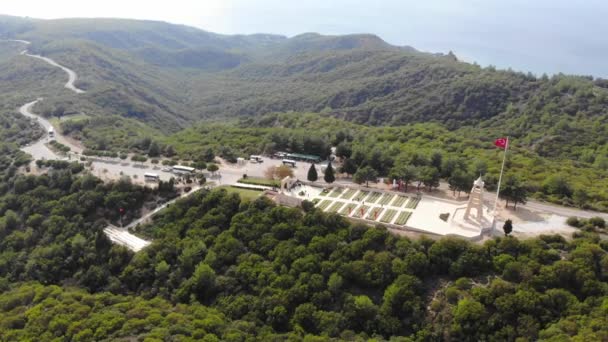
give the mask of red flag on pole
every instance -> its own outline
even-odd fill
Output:
[[[499,148],[504,149],[506,148],[508,143],[508,139],[506,138],[499,138],[495,140],[494,145]]]

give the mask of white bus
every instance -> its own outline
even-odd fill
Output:
[[[282,161],[283,165],[287,165],[295,168],[296,166],[296,161],[288,159],[283,159]]]
[[[144,175],[144,179],[147,181],[159,181],[159,175],[154,173],[145,173]]]
[[[178,165],[174,165],[172,168],[172,172],[176,174],[190,174],[194,173],[195,169],[195,168],[184,166]]]
[[[262,156],[256,155],[251,155],[250,158],[250,162],[258,163],[262,163],[263,161],[263,160]]]

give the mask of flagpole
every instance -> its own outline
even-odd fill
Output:
[[[509,145],[509,137],[507,136],[505,148],[501,170],[499,178],[498,185],[496,193],[496,198],[494,208],[494,215],[498,214],[497,213],[497,208],[499,197],[500,188],[505,165],[506,157]]]

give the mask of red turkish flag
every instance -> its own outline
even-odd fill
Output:
[[[508,139],[506,138],[499,138],[495,140],[494,145],[499,148],[504,149],[506,148],[508,143]]]

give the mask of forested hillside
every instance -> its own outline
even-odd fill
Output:
[[[158,22],[105,19],[38,20],[0,17],[0,30],[4,37],[32,40],[28,50],[55,58],[79,72],[78,86],[88,92],[77,96],[61,87],[64,76],[60,70],[19,54],[25,45],[14,42],[3,42],[0,46],[0,79],[6,80],[1,97],[8,105],[17,107],[35,97],[45,97],[33,110],[47,116],[83,114],[62,123],[65,132],[82,141],[88,150],[146,153],[151,141],[161,144],[171,158],[178,151],[180,157],[195,162],[210,152],[228,159],[281,149],[327,155],[329,145],[337,142],[336,131],[347,123],[352,136],[358,138],[346,145],[356,152],[348,174],[369,165],[381,176],[390,176],[395,164],[426,164],[413,161],[408,151],[423,147],[427,156],[437,152],[445,159],[457,159],[467,177],[480,171],[474,164],[484,161],[490,187],[496,176],[497,156],[488,143],[497,136],[510,136],[514,147],[510,171],[522,181],[534,197],[565,204],[608,210],[608,196],[599,184],[604,184],[608,167],[607,126],[608,85],[606,81],[589,77],[560,75],[542,77],[459,62],[454,54],[436,55],[419,52],[412,48],[391,46],[374,35],[325,36],[309,33],[290,38],[272,35],[220,35],[188,27]],[[307,112],[316,113],[313,118],[286,131],[282,121],[277,126],[270,118],[278,112],[294,117]],[[448,180],[451,175],[436,164],[437,174]],[[307,139],[300,139],[312,128],[314,133]]]
[[[60,224],[59,218],[70,213],[58,212],[44,225],[50,233],[39,236],[36,215],[18,207],[11,214],[1,240],[3,247],[0,281],[1,338],[12,340],[35,338],[86,341],[141,337],[240,341],[247,338],[257,340],[301,340],[318,336],[315,340],[364,340],[368,338],[407,340],[513,340],[517,338],[559,340],[571,337],[581,340],[602,340],[608,338],[605,327],[606,311],[608,248],[593,231],[602,228],[587,226],[571,243],[558,236],[546,236],[522,242],[508,236],[479,245],[456,239],[412,241],[389,234],[384,228],[353,225],[336,215],[327,215],[315,209],[309,212],[275,206],[265,199],[243,203],[237,195],[219,191],[201,193],[179,202],[158,215],[154,223],[144,227],[142,233],[155,239],[153,245],[134,255],[123,248],[109,245],[102,235],[91,235],[96,229],[85,224]],[[33,241],[43,242],[30,253],[24,253]],[[84,195],[82,187],[72,187],[75,194]],[[106,201],[112,198],[100,193]]]
[[[138,215],[139,209],[162,194],[135,186],[126,181],[105,184],[84,172],[78,163],[59,162],[47,164],[48,174],[38,176],[17,174],[18,167],[24,169],[29,160],[16,146],[40,135],[32,123],[15,114],[3,113],[0,128],[3,148],[0,191],[0,340],[48,340],[77,341],[165,339],[223,341],[266,340],[402,340],[406,341],[561,340],[601,341],[607,339],[608,246],[598,233],[606,234],[603,220],[586,221],[571,242],[559,236],[548,236],[522,241],[512,237],[498,238],[479,245],[453,238],[411,240],[390,234],[385,228],[353,224],[338,215],[324,213],[319,210],[278,207],[264,197],[250,203],[222,189],[204,190],[177,202],[155,216],[153,221],[137,231],[154,242],[136,254],[112,244],[101,231],[106,222],[117,220],[118,208],[126,208],[126,220]],[[286,127],[303,124],[283,118]]]
[[[198,120],[263,115],[273,112],[316,112],[367,125],[400,125],[419,122],[437,122],[452,130],[464,127],[475,127],[489,134],[511,135],[527,148],[544,157],[581,158],[592,163],[595,157],[605,158],[605,130],[607,95],[606,82],[585,77],[559,75],[548,78],[461,63],[452,55],[435,55],[390,45],[371,35],[331,36],[305,34],[291,38],[270,35],[226,36],[166,23],[128,20],[55,20],[51,21],[2,17],[0,27],[5,37],[32,40],[29,50],[55,58],[79,72],[79,86],[87,90],[87,94],[78,97],[55,88],[62,81],[49,77],[28,81],[27,75],[50,69],[45,65],[18,55],[17,43],[2,43],[1,52],[8,57],[2,65],[1,77],[19,78],[19,83],[2,93],[4,98],[14,98],[25,93],[58,93],[41,103],[41,111],[53,114],[58,107],[68,113],[85,113],[92,116],[115,115],[137,119],[166,133],[176,132]],[[25,70],[18,66],[24,62],[37,68]]]

